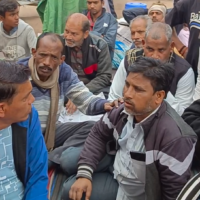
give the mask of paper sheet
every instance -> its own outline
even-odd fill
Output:
[[[92,116],[86,115],[82,113],[78,110],[74,113],[72,115],[68,114],[66,109],[64,106],[59,117],[58,121],[62,123],[71,122],[76,122],[93,121],[97,121],[104,115],[100,114],[102,115],[98,115]],[[102,98],[103,99],[105,99],[105,97],[103,93],[98,94],[100,95],[95,95]]]

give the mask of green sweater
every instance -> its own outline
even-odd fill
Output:
[[[73,13],[80,12],[82,12],[85,8],[86,10],[86,0],[41,0],[38,5],[37,10],[39,14],[43,24],[43,32],[54,32],[59,34],[63,33],[67,16],[68,16]]]

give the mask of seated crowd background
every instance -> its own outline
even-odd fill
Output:
[[[132,42],[131,48],[126,52],[114,76],[111,63],[115,53],[115,45],[118,26],[112,0],[108,0],[112,13],[105,12],[104,0],[87,0],[87,9],[82,13],[74,13],[67,17],[63,34],[44,32],[37,38],[32,27],[19,19],[19,3],[15,0],[0,0],[0,51],[2,58],[0,62],[0,199],[11,200],[43,200],[47,199],[98,200],[194,200],[200,198],[200,143],[198,139],[199,135],[200,106],[200,89],[199,42],[198,9],[200,5],[196,0],[182,0],[174,2],[174,7],[170,10],[162,3],[156,2],[147,10],[127,10],[124,14],[129,24]],[[60,123],[58,119],[62,111],[64,106],[68,114],[73,114],[77,109],[87,115],[103,115],[99,121],[72,122]],[[63,181],[53,180],[52,173],[59,174]],[[105,99],[98,96],[101,92],[105,95]]]

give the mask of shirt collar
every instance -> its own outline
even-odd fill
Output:
[[[170,55],[168,62],[170,63],[174,63],[175,61],[175,55],[174,50]]]
[[[1,23],[2,30],[3,30],[5,34],[10,36],[18,30],[18,26],[17,26],[12,29],[11,30],[9,33],[5,31],[3,27],[3,23]]]
[[[94,26],[94,23],[92,19],[90,11],[87,13],[87,17],[90,23],[90,31],[92,31]]]
[[[139,125],[146,121],[149,117],[150,119],[150,115],[151,116],[157,112],[160,107],[159,105],[153,112],[140,122],[139,123],[135,123],[135,125]],[[128,115],[128,116],[127,120],[132,122],[133,123],[134,118],[132,117],[135,117],[126,112],[125,108],[122,112]]]

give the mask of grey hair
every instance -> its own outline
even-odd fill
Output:
[[[152,39],[156,39],[154,40],[160,39],[162,34],[165,34],[166,37],[168,42],[171,42],[172,38],[172,28],[167,24],[160,22],[156,22],[147,27],[145,35],[145,39],[149,36],[150,32],[151,34]]]
[[[146,27],[150,26],[152,23],[152,22],[151,18],[147,15],[140,15],[131,20],[130,25],[131,28],[132,24],[132,23],[140,19],[144,20],[146,23]]]

